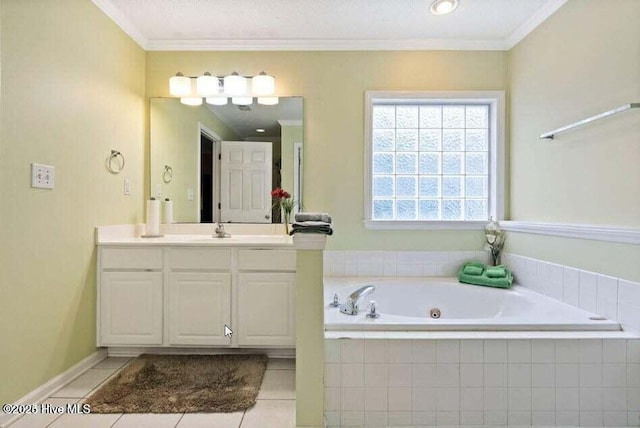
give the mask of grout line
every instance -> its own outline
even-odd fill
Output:
[[[240,423],[238,426],[238,428],[241,428],[244,420],[244,418],[247,412],[247,410],[245,409],[242,416]]]
[[[114,421],[112,425],[110,425],[110,427],[114,427],[124,415],[125,414],[120,414],[120,416]]]
[[[182,419],[184,418],[185,414],[186,413],[182,413],[181,416],[175,425],[174,428],[177,428],[179,425]]]

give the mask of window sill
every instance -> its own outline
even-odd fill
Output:
[[[382,221],[364,220],[365,229],[386,230],[483,230],[488,221]]]

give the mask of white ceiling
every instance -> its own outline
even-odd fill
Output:
[[[568,0],[459,0],[459,8],[449,15],[437,16],[430,14],[429,7],[432,0],[92,0],[97,5],[146,50],[340,50],[437,49],[508,50]]]

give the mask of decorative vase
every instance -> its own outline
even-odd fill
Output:
[[[291,213],[286,211],[283,208],[282,214],[283,222],[285,226],[285,234],[288,235],[289,235],[289,229],[290,217]]]

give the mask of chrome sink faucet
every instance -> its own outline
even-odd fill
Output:
[[[340,312],[345,314],[352,315],[357,315],[359,311],[359,301],[368,295],[375,291],[375,286],[371,285],[367,285],[355,291],[349,296],[347,300],[344,304],[340,305]]]
[[[224,226],[222,223],[218,222],[216,227],[215,230],[215,236],[218,238],[228,238],[232,236],[230,234],[225,232]]]

